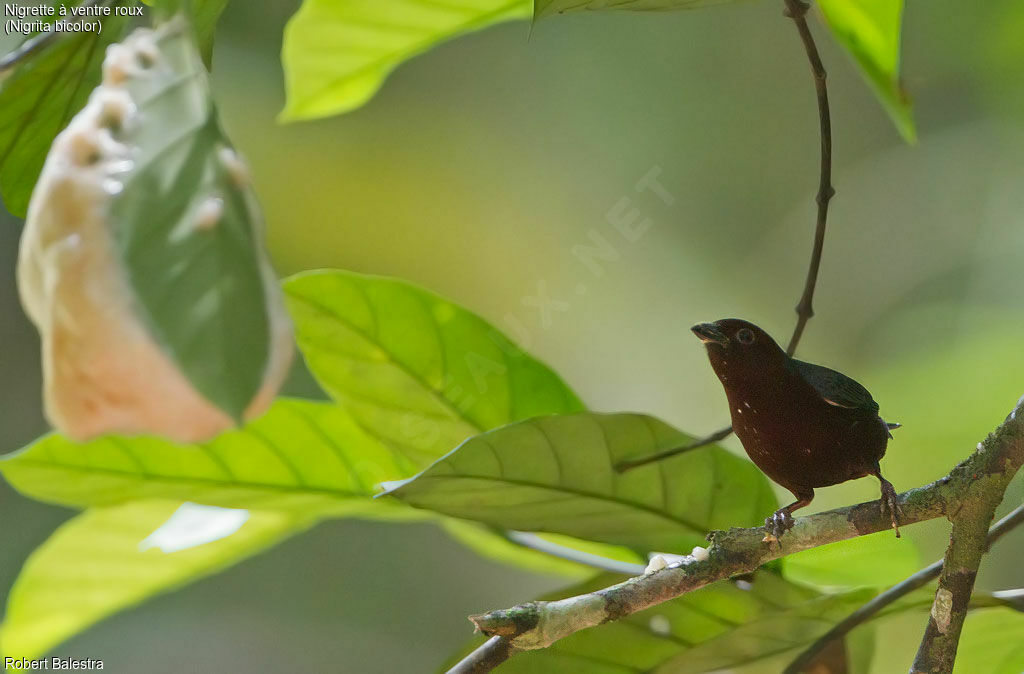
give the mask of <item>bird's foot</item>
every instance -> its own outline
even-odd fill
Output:
[[[762,542],[778,542],[784,533],[793,528],[795,523],[791,514],[786,509],[780,509],[765,520],[765,536]]]
[[[882,479],[881,486],[881,512],[883,517],[888,513],[890,516],[893,529],[897,538],[901,537],[898,525],[898,519],[903,517],[903,511],[900,505],[896,491],[892,484]]]

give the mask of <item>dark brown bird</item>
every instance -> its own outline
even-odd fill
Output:
[[[815,489],[870,475],[877,477],[881,484],[883,514],[888,510],[897,536],[899,507],[894,486],[881,475],[879,462],[892,435],[889,430],[900,426],[883,421],[878,413],[879,407],[865,387],[839,372],[789,357],[765,331],[741,319],[726,319],[694,326],[692,330],[706,346],[709,359],[727,394],[735,433],[752,461],[772,480],[792,492],[797,500],[766,519],[766,540],[776,540],[793,526],[792,512],[811,503]]]

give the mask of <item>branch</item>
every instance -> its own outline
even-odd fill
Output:
[[[515,653],[516,649],[512,647],[509,641],[498,636],[494,636],[450,669],[447,674],[481,674],[492,670],[505,661]]]
[[[943,568],[943,560],[939,560],[878,595],[852,613],[836,625],[804,651],[784,670],[782,674],[798,674],[804,671],[829,644],[842,639],[851,631],[890,605],[916,590],[926,585],[939,576]],[[1024,505],[1018,507],[992,527],[988,532],[987,545],[990,547],[1007,532],[1024,523]]]
[[[966,617],[980,562],[989,547],[988,528],[1013,474],[979,474],[967,485],[956,510],[951,514],[952,529],[933,605],[921,644],[911,669],[911,674],[950,674],[953,670],[960,634]],[[1024,423],[1024,415],[1019,421],[1015,418],[1021,410],[1023,397],[1004,425]],[[985,449],[980,445],[979,452]]]
[[[794,355],[808,321],[814,315],[813,300],[820,268],[826,229],[829,202],[836,192],[831,184],[832,164],[832,141],[830,111],[826,81],[827,75],[812,35],[806,21],[806,16],[809,6],[801,0],[784,0],[786,6],[785,15],[793,19],[804,46],[814,79],[819,116],[820,134],[820,171],[818,192],[816,197],[817,215],[813,247],[804,288],[796,309],[798,319],[786,350],[789,357]],[[728,437],[734,431],[731,425],[685,446],[666,450],[650,456],[621,462],[615,465],[616,471],[623,472],[700,448]]]
[[[765,544],[763,528],[737,528],[709,533],[710,546],[705,559],[690,558],[659,571],[590,593],[552,602],[537,601],[469,618],[482,633],[493,638],[487,642],[487,650],[502,649],[526,650],[544,648],[580,630],[624,617],[726,578],[752,572],[765,563],[785,555],[891,528],[890,518],[883,517],[879,500],[799,518],[779,545]],[[913,489],[899,496],[904,521],[907,525],[945,515],[958,522],[978,521],[993,501],[997,503],[1024,459],[1024,401],[1023,397],[1012,415],[965,460],[943,478],[927,486]],[[948,567],[957,569],[957,580],[961,564],[969,563],[974,554],[959,553],[954,560],[947,557]],[[963,594],[962,579],[954,595],[957,608]],[[948,641],[951,631],[948,626],[942,634]],[[462,671],[489,672],[488,668]]]

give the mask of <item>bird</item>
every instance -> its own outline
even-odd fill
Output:
[[[731,318],[694,325],[691,330],[704,344],[712,367],[727,394],[734,430],[751,461],[769,478],[792,493],[796,501],[780,509],[765,520],[765,542],[777,541],[794,526],[793,512],[812,503],[814,490],[866,476],[875,476],[880,482],[882,515],[889,514],[893,528],[899,538],[898,517],[902,515],[894,486],[882,476],[880,465],[893,429],[901,425],[884,421],[879,415],[879,406],[865,387],[838,371],[792,358],[764,330],[745,320]]]

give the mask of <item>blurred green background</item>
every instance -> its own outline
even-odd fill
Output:
[[[812,84],[799,42],[778,1],[762,0],[669,14],[591,14],[504,25],[446,44],[400,68],[368,106],[342,117],[281,127],[274,120],[284,101],[279,52],[283,25],[297,1],[229,4],[215,49],[215,88],[228,131],[249,159],[268,221],[269,247],[281,275],[323,266],[411,279],[482,314],[561,373],[594,409],[648,411],[698,435],[729,421],[722,392],[688,327],[697,321],[737,315],[753,320],[784,341],[792,327],[811,242],[818,144]],[[1024,40],[1024,4],[1010,0],[973,3],[909,0],[905,18],[903,72],[915,102],[920,141],[905,146],[846,58],[815,23],[832,84],[836,190],[814,318],[799,349],[801,357],[842,369],[870,387],[886,418],[903,422],[882,468],[901,491],[943,475],[1003,418],[1024,390]],[[57,649],[61,656],[104,658],[108,670],[119,672],[430,671],[470,635],[466,614],[517,602],[565,584],[475,557],[432,525],[337,521],[323,525],[231,570],[112,618]],[[13,275],[20,222],[0,214],[0,451],[15,450],[47,429],[41,414],[38,339],[18,305]],[[0,600],[27,556],[71,511],[30,502],[0,484]],[[981,586],[990,589],[1024,586],[1024,531],[1008,536],[982,570]],[[876,655],[877,671],[904,670],[923,622],[916,617],[886,631]],[[877,482],[864,480],[820,491],[812,510],[878,497]],[[948,525],[936,521],[907,529],[926,562],[941,555]],[[636,209],[651,225],[635,242],[626,241],[608,222],[615,208]],[[614,246],[617,257],[596,273],[573,253],[600,236]],[[653,169],[674,203],[634,186]],[[561,303],[545,317],[532,304],[543,294]],[[1022,501],[1021,480],[1008,492],[1008,504]]]

